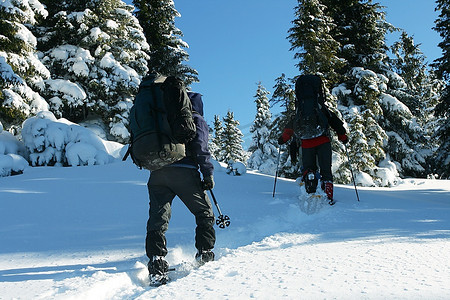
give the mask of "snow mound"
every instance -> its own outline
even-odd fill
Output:
[[[25,148],[22,143],[17,140],[12,134],[6,131],[3,131],[3,127],[0,122],[0,177],[8,176],[12,175],[21,174],[28,165],[28,161],[24,158],[28,156]]]
[[[65,119],[57,119],[51,112],[40,112],[34,117],[27,119],[23,125],[22,136],[26,147],[30,153],[30,163],[34,166],[73,166],[96,165],[104,165],[112,162],[117,158],[123,145],[117,143],[104,141],[94,133],[88,129],[73,123]]]

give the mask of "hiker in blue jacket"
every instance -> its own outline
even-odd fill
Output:
[[[150,260],[148,267],[150,274],[167,274],[168,264],[164,259],[167,253],[165,233],[167,229],[171,215],[171,203],[177,195],[195,217],[197,226],[195,232],[195,246],[197,250],[196,259],[201,264],[214,260],[213,248],[215,243],[214,216],[212,206],[206,192],[214,187],[213,173],[214,167],[210,160],[211,156],[208,147],[208,139],[209,133],[208,126],[203,117],[203,106],[202,95],[198,93],[187,92],[192,104],[194,122],[196,126],[196,135],[193,140],[186,144],[186,157],[172,164],[155,171],[151,172],[148,184],[150,202],[149,217],[147,224],[146,253]],[[199,177],[201,172],[203,180]]]

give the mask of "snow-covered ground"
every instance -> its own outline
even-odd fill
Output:
[[[231,226],[225,229],[217,229],[216,260],[194,270],[190,265],[194,256],[194,219],[179,200],[175,201],[171,224],[167,235],[169,251],[168,262],[176,267],[169,284],[156,288],[148,286],[144,242],[148,208],[147,184],[148,172],[139,170],[130,163],[117,162],[112,164],[70,168],[46,167],[27,168],[23,175],[0,178],[0,299],[273,299],[450,299],[450,181],[411,179],[394,188],[358,188],[361,202],[357,203],[353,185],[335,187],[336,206],[324,206],[308,213],[300,196],[300,187],[292,180],[278,179],[276,198],[272,197],[274,178],[249,171],[244,176],[231,176],[220,170],[216,172],[216,187],[214,191],[223,213],[231,217]]]

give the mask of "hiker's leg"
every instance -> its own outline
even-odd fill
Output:
[[[147,255],[150,259],[154,255],[161,256],[165,256],[167,253],[165,233],[167,231],[169,222],[171,217],[171,204],[175,194],[165,183],[169,174],[159,171],[152,171],[148,183],[148,189],[150,201],[149,218],[147,223],[146,250]]]
[[[195,247],[200,250],[204,250],[213,249],[215,242],[214,217],[211,203],[206,193],[202,188],[200,174],[196,169],[186,168],[178,167],[180,168],[175,168],[178,176],[175,176],[171,186],[174,191],[195,217],[196,223]]]
[[[332,153],[331,144],[332,143],[328,142],[317,147],[317,151],[318,161],[320,169],[321,181],[323,182],[328,181],[333,182],[332,169]]]
[[[302,148],[302,166],[304,171],[309,171],[309,170],[314,172],[317,170],[316,157],[316,149],[315,147],[313,148]]]

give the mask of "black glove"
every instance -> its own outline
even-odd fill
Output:
[[[209,190],[213,189],[215,184],[213,179],[213,175],[205,176],[202,182],[202,188],[205,190]]]
[[[285,144],[286,142],[285,140],[284,142],[283,136],[280,136],[278,139],[278,144],[281,145]]]

